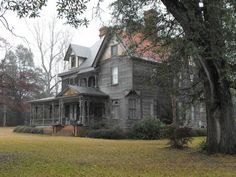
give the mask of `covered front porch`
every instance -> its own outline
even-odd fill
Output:
[[[96,89],[92,88],[85,88],[79,89],[82,87],[77,87],[73,86],[73,88],[69,88],[64,91],[55,97],[48,98],[31,101],[31,112],[30,110],[31,115],[30,124],[34,126],[38,126],[61,125],[74,125],[93,126],[97,124],[106,120],[107,116],[107,110],[106,110],[108,102],[108,96],[104,94]]]

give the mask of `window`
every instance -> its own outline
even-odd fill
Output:
[[[129,102],[128,100],[129,104],[129,119],[135,119],[136,117],[136,99],[134,98],[129,98]]]
[[[115,45],[111,46],[111,56],[117,56],[118,52],[118,45]]]
[[[112,101],[112,106],[119,106],[119,100],[117,99],[113,100]]]
[[[88,79],[84,78],[80,80],[80,86],[83,87],[87,87],[87,80]]]
[[[118,84],[118,67],[113,67],[112,70],[112,83],[113,85]]]
[[[74,78],[70,78],[69,80],[69,84],[72,85],[74,85]]]
[[[76,65],[76,56],[71,56],[71,68],[75,67]]]
[[[192,74],[190,74],[190,81],[193,82],[194,80],[194,75]]]
[[[151,101],[150,108],[150,113],[151,117],[155,117],[156,119],[157,116],[158,104],[156,99],[154,99],[152,103]]]
[[[112,119],[119,119],[119,111],[120,113],[119,100],[117,99],[113,100],[112,101]]]
[[[88,87],[95,87],[95,78],[96,77],[92,76],[90,78],[89,76],[88,83]]]
[[[191,107],[191,117],[194,122],[195,119],[195,109],[193,105]]]

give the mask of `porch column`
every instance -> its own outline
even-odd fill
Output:
[[[87,101],[87,125],[91,124],[90,123],[90,101]]]
[[[73,119],[76,120],[77,116],[77,104],[74,104],[74,112]]]
[[[30,123],[29,121],[31,127],[32,124],[31,122],[32,120],[32,105],[30,103],[30,121],[29,119]]]
[[[42,112],[43,116],[42,115],[43,119],[43,126],[45,123],[45,105],[43,104]]]
[[[80,96],[79,101],[79,111],[80,109],[79,114],[79,122],[82,123],[82,100]]]
[[[87,82],[87,88],[89,85],[89,77],[86,78]]]
[[[95,73],[95,88],[99,88],[98,87],[97,75]]]
[[[85,101],[86,100],[82,99],[82,107],[81,111],[82,115],[82,123],[84,126],[86,122],[85,121]]]
[[[62,100],[59,100],[59,123],[62,124],[62,119],[63,111],[62,108],[63,110]]]
[[[52,116],[51,114],[52,117],[51,117],[53,125],[55,122],[55,105],[53,101],[52,103],[52,111],[51,109],[52,113],[51,111]]]
[[[32,104],[31,107],[32,111],[31,120],[31,125],[35,124],[34,123],[35,115],[35,105]]]
[[[58,110],[59,120],[61,120],[61,101],[59,99],[59,105]]]

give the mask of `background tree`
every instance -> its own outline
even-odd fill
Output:
[[[36,97],[40,97],[42,93],[42,85],[41,85],[43,78],[40,77],[38,70],[34,65],[32,52],[23,46],[19,44],[14,50],[12,49],[6,52],[6,54],[0,65],[0,95],[1,99],[0,103],[2,108],[3,118],[2,122],[3,126],[10,125],[14,125],[21,124],[24,122],[26,114],[25,114],[28,110],[29,105],[25,101],[32,99]]]
[[[53,93],[58,93],[59,83],[60,81],[57,75],[59,71],[61,66],[62,60],[64,58],[65,50],[68,47],[71,40],[71,36],[67,31],[62,29],[58,30],[57,26],[57,22],[56,18],[52,18],[50,22],[46,25],[42,22],[43,23],[37,23],[33,28],[32,32],[34,36],[36,42],[36,46],[39,52],[42,69],[45,76],[45,95],[48,96],[55,94]],[[46,28],[44,27],[47,26]]]

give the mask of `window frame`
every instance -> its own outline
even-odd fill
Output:
[[[133,98],[128,98],[128,106],[129,104],[128,111],[128,119],[133,119],[131,120],[138,119],[135,117],[137,117],[136,113],[137,115],[137,99],[132,97]]]
[[[78,58],[74,55],[71,55],[71,60],[70,65],[71,63],[71,68],[77,67],[76,66],[76,58]]]
[[[116,67],[112,67],[111,70],[111,85],[118,85],[119,83],[119,70],[118,66],[114,66]]]
[[[115,44],[111,46],[111,57],[119,55],[118,54],[118,44]],[[113,50],[114,49],[116,50]]]

